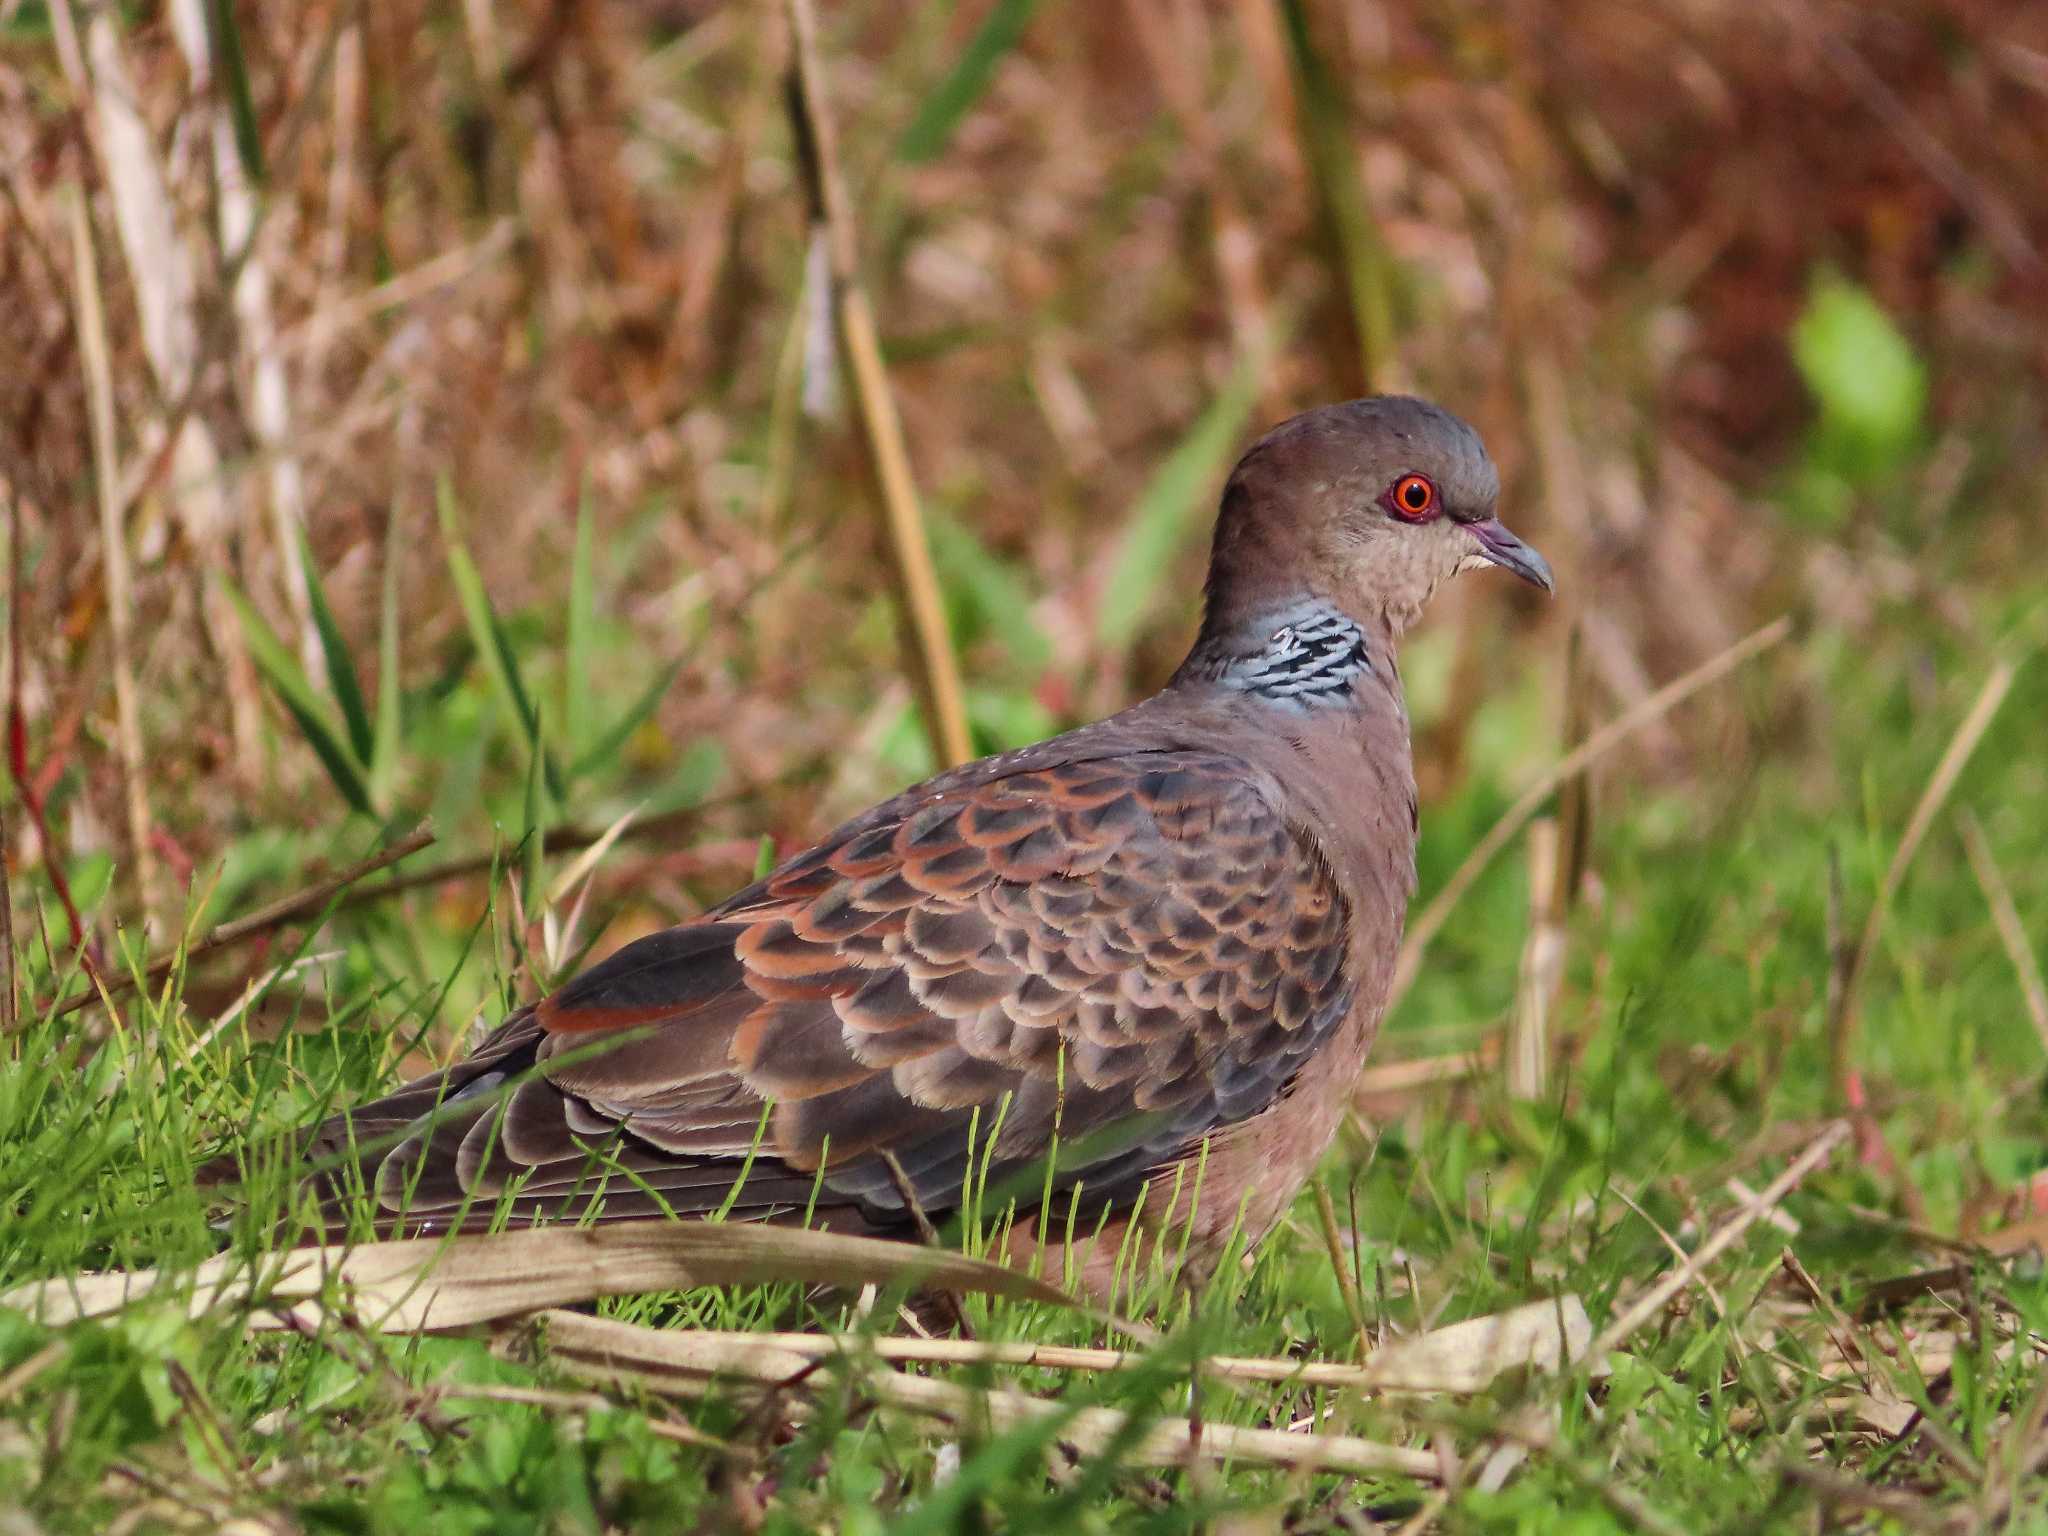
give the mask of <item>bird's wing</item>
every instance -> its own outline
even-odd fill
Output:
[[[937,780],[847,827],[701,920],[635,941],[545,999],[493,1047],[539,1067],[498,1112],[473,1116],[451,1162],[447,1135],[415,1139],[385,1167],[385,1203],[434,1204],[507,1190],[529,1199],[587,1187],[587,1148],[607,1140],[630,1181],[679,1211],[720,1207],[743,1160],[753,1159],[736,1211],[858,1205],[872,1218],[903,1217],[902,1181],[933,1214],[958,1207],[970,1175],[1028,1169],[1058,1141],[1054,1187],[1110,1197],[1211,1130],[1245,1119],[1272,1103],[1347,1011],[1347,911],[1328,864],[1245,763],[1216,751],[1146,750],[1028,767],[983,781]]]

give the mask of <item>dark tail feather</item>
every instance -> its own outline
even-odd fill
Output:
[[[408,1082],[383,1097],[334,1115],[302,1137],[292,1159],[308,1168],[308,1180],[318,1193],[322,1210],[341,1222],[360,1190],[377,1190],[381,1170],[397,1149],[451,1134],[456,1142],[482,1111],[499,1101],[493,1090],[532,1071],[542,1033],[529,1008],[511,1014],[470,1056],[450,1067]],[[202,1187],[232,1186],[243,1181],[246,1149],[230,1148],[200,1164],[195,1177]],[[468,1100],[478,1101],[475,1112],[460,1107]]]

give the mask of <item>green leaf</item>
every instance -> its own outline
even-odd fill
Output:
[[[1822,414],[1823,431],[1840,435],[1857,461],[1837,465],[1852,474],[1875,467],[1869,460],[1891,460],[1911,447],[1919,435],[1927,396],[1926,370],[1907,339],[1866,288],[1825,272],[1815,279],[1806,306],[1792,332],[1793,357]]]
[[[356,759],[366,764],[374,761],[374,738],[355,662],[329,604],[304,529],[297,530],[298,553],[329,684],[341,712]]]
[[[970,528],[950,517],[934,512],[928,519],[928,533],[935,564],[955,619],[954,630],[965,641],[985,632],[999,638],[1020,670],[1034,676],[1051,660],[1051,643],[1031,617],[1032,589],[1013,566],[989,550]]]
[[[566,645],[563,727],[564,739],[570,752],[582,752],[589,738],[592,671],[593,585],[593,522],[591,502],[587,484],[579,503],[571,570]]]
[[[1096,624],[1098,641],[1106,651],[1125,650],[1149,615],[1171,574],[1175,555],[1201,527],[1208,502],[1229,461],[1255,401],[1264,354],[1242,356],[1222,391],[1160,466],[1137,501],[1102,594]]]
[[[944,79],[931,90],[897,145],[898,158],[911,164],[935,160],[945,149],[961,120],[984,93],[1001,59],[1017,45],[1040,0],[999,0]]]
[[[475,645],[501,699],[525,737],[529,749],[540,754],[548,788],[559,802],[565,793],[560,773],[541,743],[538,716],[519,671],[514,650],[488,599],[480,574],[464,544],[451,486],[444,477],[437,486],[437,507],[457,597]]]
[[[610,761],[639,727],[651,716],[673,683],[682,666],[681,661],[669,665],[588,751],[571,764],[568,777],[573,781]]]
[[[296,660],[246,598],[231,582],[223,586],[240,619],[253,661],[293,717],[303,735],[348,803],[363,814],[373,815],[372,801],[358,766],[340,730],[326,713],[325,707]]]

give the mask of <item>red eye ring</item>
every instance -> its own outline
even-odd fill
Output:
[[[1421,522],[1434,514],[1438,508],[1438,494],[1434,483],[1426,476],[1419,473],[1409,473],[1401,477],[1389,490],[1385,498],[1386,506],[1395,516],[1411,522]]]

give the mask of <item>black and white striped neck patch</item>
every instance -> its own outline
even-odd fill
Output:
[[[1275,700],[1296,702],[1306,706],[1349,698],[1355,680],[1373,671],[1364,630],[1340,611],[1318,604],[1284,616],[1275,623],[1260,650],[1230,658],[1216,678],[1221,684]]]

